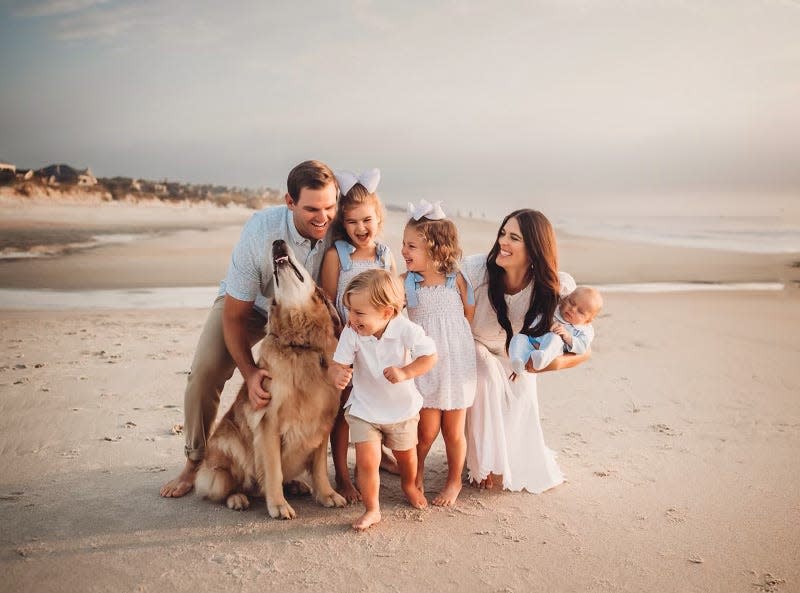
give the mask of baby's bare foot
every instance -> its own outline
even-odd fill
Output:
[[[380,511],[367,511],[352,524],[352,528],[357,531],[363,531],[375,524],[381,521],[381,515]]]
[[[414,485],[408,487],[404,487],[403,490],[407,500],[410,505],[418,509],[422,509],[427,508],[428,502],[421,490]]]
[[[193,489],[197,471],[199,467],[199,462],[193,461],[187,459],[186,463],[180,474],[175,478],[169,481],[160,488],[160,495],[163,497],[181,497],[185,495]]]
[[[460,481],[453,483],[447,483],[444,488],[432,502],[433,505],[437,506],[448,507],[454,505],[462,487]]]

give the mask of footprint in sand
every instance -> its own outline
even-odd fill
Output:
[[[661,423],[650,425],[650,428],[656,432],[670,436],[679,436],[683,433],[675,430],[668,425]]]
[[[761,581],[753,584],[756,588],[767,593],[773,593],[779,590],[779,585],[786,583],[786,580],[775,576],[767,572],[761,575]]]
[[[675,524],[682,523],[686,521],[686,517],[683,511],[673,507],[671,507],[666,510],[664,514],[668,521]]]

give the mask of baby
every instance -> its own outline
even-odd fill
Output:
[[[580,286],[562,299],[558,306],[550,332],[538,337],[532,337],[522,333],[514,336],[509,344],[509,355],[513,371],[518,374],[524,373],[526,364],[530,360],[534,369],[538,371],[546,367],[558,356],[565,352],[580,354],[585,353],[595,335],[591,323],[603,305],[602,297],[596,289],[588,286]]]

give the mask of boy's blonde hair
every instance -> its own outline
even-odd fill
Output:
[[[458,271],[458,262],[461,258],[462,252],[459,243],[458,234],[455,224],[448,218],[433,220],[423,217],[418,220],[411,218],[407,223],[406,228],[412,228],[422,236],[425,241],[428,255],[433,262],[438,273],[447,274]]]
[[[369,302],[377,309],[392,308],[394,312],[393,319],[401,312],[405,302],[405,295],[402,287],[398,279],[386,270],[380,269],[370,269],[359,274],[352,279],[347,286],[342,298],[344,305],[350,308],[350,294],[365,292],[369,295]]]
[[[378,232],[382,231],[385,214],[383,206],[377,193],[370,193],[361,183],[357,183],[345,194],[341,195],[339,199],[337,212],[332,223],[332,240],[349,240],[344,224],[346,213],[349,209],[366,204],[374,207],[376,215],[379,219],[378,224]]]

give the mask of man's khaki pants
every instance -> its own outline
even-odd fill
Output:
[[[221,394],[226,383],[232,376],[235,369],[235,364],[224,342],[222,322],[224,295],[216,299],[210,311],[200,337],[187,381],[184,399],[184,431],[186,438],[185,452],[187,457],[195,462],[203,459],[207,440],[217,414]],[[247,330],[251,348],[265,336],[266,319],[254,309],[247,321]]]

